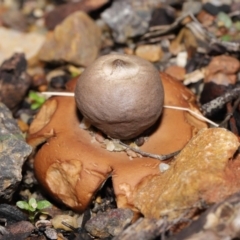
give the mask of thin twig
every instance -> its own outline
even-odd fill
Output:
[[[67,96],[74,97],[74,93],[72,92],[41,92],[40,94],[47,96]]]
[[[164,155],[160,155],[148,153],[138,149],[130,146],[126,144],[119,140],[119,144],[120,144],[125,147],[127,148],[125,149],[129,149],[143,156],[143,157],[147,157],[157,159],[163,161],[161,160],[166,160],[177,155],[180,151],[181,150],[168,154]]]
[[[239,96],[236,101],[235,101],[231,112],[227,113],[227,114],[225,118],[219,125],[219,127],[224,127],[224,126],[230,119],[233,115],[233,114],[238,106],[240,102],[240,96]]]
[[[240,93],[240,86],[239,86],[235,88],[218,97],[207,103],[202,105],[202,112],[204,116],[210,116],[215,112],[216,112],[222,108],[223,108],[226,103],[235,99],[239,97]]]
[[[76,231],[77,228],[74,227],[67,222],[63,221],[61,223],[65,226],[69,228],[73,231]]]
[[[142,39],[145,39],[150,37],[154,37],[165,34],[173,30],[179,26],[181,24],[182,20],[189,16],[189,13],[187,13],[177,18],[172,24],[168,25],[163,25],[151,27],[147,33],[142,36]]]
[[[188,112],[197,118],[197,119],[207,122],[216,127],[220,126],[219,125],[212,121],[208,119],[199,113],[196,112],[191,110],[192,109],[182,107],[174,106],[172,106],[164,105],[164,108],[173,109],[177,110],[186,111]]]
[[[203,116],[199,113],[195,112],[192,110],[191,109],[178,106],[172,106],[164,105],[164,108],[173,109],[177,110],[186,111],[190,113],[200,120],[205,121],[211,124],[216,127],[218,127],[218,124],[217,124]],[[74,93],[70,92],[42,92],[41,94],[49,96],[67,96],[74,97]]]

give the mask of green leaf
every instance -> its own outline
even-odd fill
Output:
[[[40,94],[34,91],[30,91],[28,96],[31,101],[32,101],[31,108],[32,109],[34,110],[40,107],[41,107],[46,100],[44,96],[38,95]]]
[[[37,202],[35,198],[30,198],[28,203],[30,207],[34,209],[34,212],[36,210],[37,206]],[[31,210],[30,209],[30,211],[31,211]]]
[[[36,208],[33,208],[33,207],[29,205],[28,211],[35,212],[36,210]]]
[[[240,31],[240,21],[238,21],[234,24],[236,29],[236,30]]]
[[[31,104],[31,109],[34,110],[35,110],[41,107],[41,104],[40,104],[36,102]]]
[[[29,204],[25,201],[19,201],[17,202],[16,203],[17,207],[21,209],[29,210]]]
[[[41,210],[47,208],[51,206],[51,203],[50,202],[46,200],[41,200],[43,201],[39,201],[37,204],[37,209]]]
[[[231,41],[232,39],[233,38],[229,35],[223,35],[222,37],[221,35],[221,40],[227,42]]]
[[[41,96],[36,92],[34,91],[30,91],[28,96],[30,99],[35,101],[39,103],[44,103],[45,101],[45,97]]]
[[[223,12],[219,12],[217,16],[218,24],[219,22],[222,23],[226,28],[230,28],[232,25],[233,24],[231,19],[227,14]]]

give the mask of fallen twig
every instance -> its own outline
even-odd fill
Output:
[[[188,112],[200,120],[205,121],[216,127],[220,126],[219,125],[212,121],[208,119],[199,113],[196,112],[188,108],[180,107],[176,106],[172,106],[164,105],[164,108],[174,109],[177,110],[186,111]]]
[[[163,161],[161,160],[166,160],[177,155],[180,151],[181,150],[168,154],[164,155],[160,155],[148,153],[138,149],[130,146],[126,144],[119,140],[119,144],[120,144],[125,147],[127,148],[125,149],[129,149],[143,156],[143,157],[147,157],[157,159]]]
[[[225,118],[219,125],[219,127],[224,127],[224,126],[230,119],[233,115],[234,112],[238,106],[240,102],[240,97],[238,97],[236,101],[235,101],[231,112],[227,113],[226,117]]]
[[[223,108],[226,103],[235,99],[240,96],[240,86],[239,86],[235,88],[226,92],[226,93],[218,97],[207,103],[202,105],[202,112],[204,116],[210,116],[215,112],[216,112],[222,108]]]

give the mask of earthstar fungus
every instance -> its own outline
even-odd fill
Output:
[[[155,123],[158,119],[162,111],[163,106],[164,92],[159,73],[155,67],[149,62],[136,56],[121,54],[110,54],[99,58],[81,74],[76,86],[75,92],[75,96],[78,108],[85,118],[93,125],[112,138],[121,139],[130,139],[138,136]]]
[[[51,195],[61,202],[78,211],[84,211],[91,201],[95,194],[107,178],[111,177],[118,207],[127,207],[139,212],[135,205],[134,193],[136,196],[137,185],[146,180],[148,176],[161,175],[159,168],[160,161],[155,159],[143,157],[138,157],[130,160],[125,152],[110,152],[103,148],[90,134],[88,130],[81,129],[79,126],[82,118],[77,109],[75,98],[69,97],[51,97],[42,107],[31,124],[27,140],[33,147],[42,144],[36,155],[34,164],[36,176],[40,183]],[[207,127],[206,123],[199,120],[187,112],[168,109],[164,109],[160,118],[155,124],[154,129],[148,139],[141,148],[141,150],[155,154],[167,154],[182,149],[191,138],[201,129]],[[161,73],[159,80],[161,78],[165,94],[164,101],[165,105],[179,106],[191,109],[195,111],[199,111],[196,104],[195,98],[192,92],[167,74]],[[76,79],[69,82],[67,91],[75,91]],[[156,108],[161,112],[162,96],[157,96],[160,102]],[[100,95],[103,89],[98,89]],[[119,74],[123,74],[120,67]],[[161,82],[158,91],[161,90]],[[127,63],[131,65],[136,63]],[[107,71],[111,68],[107,67]]]

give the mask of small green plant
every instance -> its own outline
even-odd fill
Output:
[[[51,203],[49,201],[45,200],[36,201],[36,199],[34,198],[30,198],[28,202],[24,201],[18,201],[16,204],[18,208],[28,211],[29,215],[29,219],[32,221],[34,221],[34,219],[37,213],[42,212],[42,210],[47,208],[51,206]]]
[[[31,109],[34,110],[35,110],[41,107],[46,100],[45,97],[42,96],[38,93],[34,91],[30,91],[28,96],[31,101]]]

